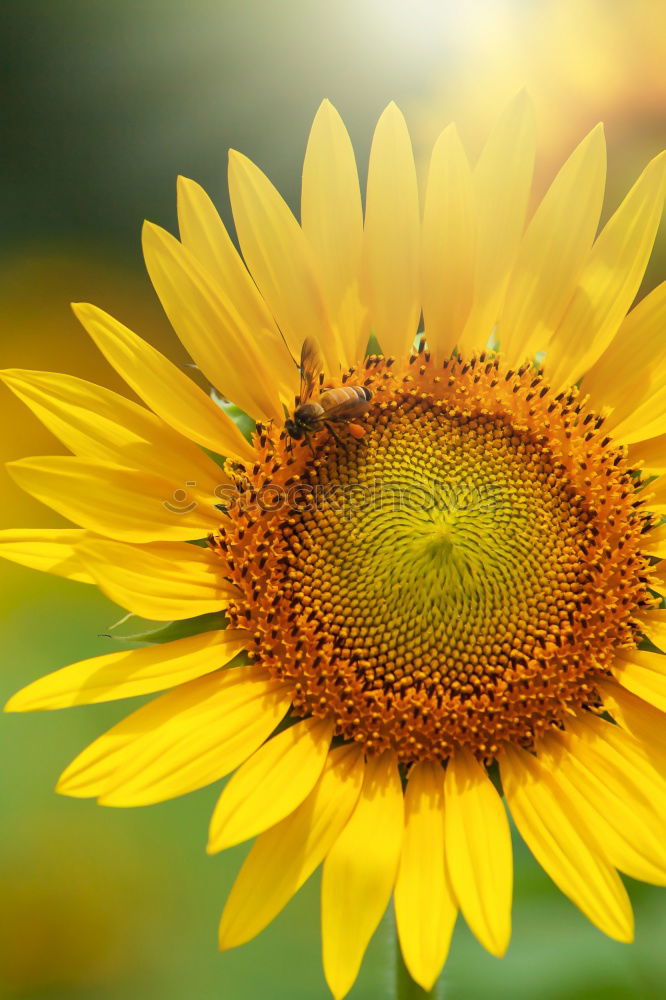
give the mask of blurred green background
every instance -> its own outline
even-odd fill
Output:
[[[227,147],[238,147],[260,164],[297,209],[301,162],[310,121],[322,97],[330,97],[344,116],[357,149],[363,176],[374,121],[387,101],[395,98],[406,113],[421,165],[439,129],[454,117],[474,152],[498,109],[525,82],[538,105],[542,146],[536,188],[542,191],[562,157],[597,119],[606,121],[610,152],[609,209],[663,142],[666,101],[666,8],[661,0],[561,0],[448,3],[443,0],[368,0],[360,2],[149,0],[14,0],[0,6],[1,64],[4,70],[0,194],[0,366],[63,370],[123,389],[68,312],[70,300],[91,300],[107,309],[180,361],[185,360],[142,272],[139,235],[144,216],[175,229],[175,177],[182,172],[204,184],[229,220],[225,176]],[[216,953],[217,916],[246,848],[211,859],[204,854],[208,818],[219,789],[211,788],[174,802],[137,811],[103,809],[89,802],[59,798],[52,790],[59,772],[82,747],[127,711],[125,704],[4,718],[0,848],[0,997],[57,1000],[230,1000],[326,997],[319,957],[318,880],[314,879],[254,943],[226,955]],[[518,842],[514,938],[504,961],[488,957],[459,921],[439,992],[451,1000],[663,998],[666,988],[666,895],[651,887],[631,885],[637,918],[636,944],[625,946],[606,940],[559,894]],[[90,588],[0,564],[2,696],[68,661],[108,651],[109,640],[98,637],[120,612]],[[0,393],[1,459],[63,451],[8,392]],[[376,933],[352,999],[390,997],[394,969],[389,917]],[[15,489],[2,468],[0,526],[56,526],[59,518]],[[663,234],[645,283],[649,288],[663,272]]]

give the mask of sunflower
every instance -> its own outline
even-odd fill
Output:
[[[146,266],[168,318],[213,392],[210,396],[154,348],[92,304],[73,306],[86,331],[146,407],[85,381],[52,373],[7,371],[3,379],[75,455],[20,460],[10,466],[18,484],[78,527],[5,532],[1,551],[8,559],[97,586],[124,610],[164,625],[141,647],[78,662],[31,684],[9,700],[9,711],[52,709],[162,692],[85,749],[61,776],[58,791],[115,806],[138,806],[178,796],[230,775],[211,818],[210,853],[255,837],[221,917],[220,947],[240,945],[261,931],[322,862],[323,969],[333,997],[343,998],[355,981],[365,949],[393,894],[400,948],[411,977],[428,991],[443,967],[458,909],[489,952],[503,955],[511,930],[512,846],[505,801],[520,834],[549,876],[598,928],[618,941],[632,939],[632,910],[620,873],[666,885],[666,614],[657,595],[666,593],[666,489],[658,476],[666,471],[666,284],[633,306],[658,228],[664,191],[664,157],[652,161],[597,236],[605,181],[604,131],[595,127],[566,161],[531,219],[526,219],[536,142],[529,99],[521,93],[503,113],[472,169],[453,125],[434,144],[421,213],[414,161],[405,121],[394,104],[382,114],[373,137],[364,214],[353,150],[342,121],[327,101],[316,114],[304,162],[300,226],[266,176],[240,153],[230,153],[229,187],[241,258],[209,199],[194,181],[179,180],[179,240],[150,223],[143,230]],[[300,387],[297,360],[306,337],[316,341],[323,360],[319,391],[362,386],[371,400],[352,428],[329,422],[302,441],[285,432]],[[231,401],[254,423],[245,438],[225,401]]]

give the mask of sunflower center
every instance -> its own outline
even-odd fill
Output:
[[[313,451],[271,430],[257,437],[257,464],[239,476],[239,498],[216,542],[245,598],[232,610],[235,625],[251,629],[254,655],[272,673],[293,683],[295,712],[335,716],[339,736],[361,742],[370,751],[393,747],[405,762],[426,757],[446,758],[456,746],[466,745],[481,757],[495,756],[507,740],[531,747],[537,734],[561,722],[568,710],[596,701],[595,681],[607,671],[615,646],[634,643],[633,611],[648,598],[639,541],[644,524],[629,468],[601,431],[601,421],[566,395],[555,396],[532,368],[510,373],[483,357],[467,364],[455,359],[438,369],[423,359],[397,375],[383,359],[372,359],[366,372],[349,374],[348,382],[368,384],[374,394],[361,441],[344,432],[317,435]]]

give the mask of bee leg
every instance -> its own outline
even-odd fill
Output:
[[[306,440],[311,452],[313,459],[317,457],[313,446],[311,434],[306,430],[305,433]]]
[[[326,422],[326,428],[337,443],[347,450],[347,444],[339,435],[335,430],[331,421]]]

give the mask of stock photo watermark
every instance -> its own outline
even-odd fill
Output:
[[[426,513],[430,511],[447,512],[451,514],[495,514],[506,508],[506,490],[501,484],[489,482],[453,481],[430,480],[421,484],[416,483],[374,479],[367,482],[347,484],[319,484],[295,483],[288,486],[269,483],[254,491],[239,492],[236,487],[225,484],[218,484],[211,499],[220,510],[226,512],[241,507],[246,511],[261,513],[305,513],[325,509],[332,510],[341,517],[352,519],[360,513],[377,510],[393,513]],[[171,499],[163,501],[164,508],[175,515],[188,515],[200,505],[191,492],[197,488],[197,481],[189,481],[174,491]]]

